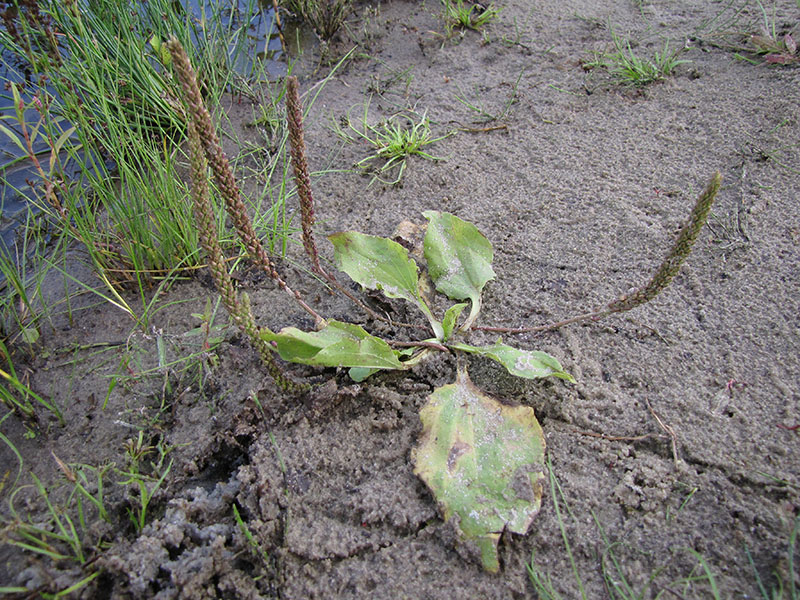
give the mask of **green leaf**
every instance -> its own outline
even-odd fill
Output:
[[[334,246],[334,259],[338,267],[359,284],[369,289],[379,290],[388,297],[404,299],[418,306],[429,320],[438,339],[444,338],[441,323],[435,320],[430,310],[420,296],[417,266],[414,260],[409,258],[407,249],[390,239],[350,231],[334,234],[328,237]]]
[[[169,66],[172,61],[172,57],[165,45],[157,34],[153,34],[148,40],[158,60],[165,66]]]
[[[4,134],[7,139],[15,144],[22,152],[27,159],[28,150],[23,144],[21,136],[19,136],[11,129],[0,123],[0,133]]]
[[[457,321],[462,311],[468,305],[465,303],[460,303],[450,307],[446,312],[442,322],[443,332],[443,341],[447,341],[451,336]]]
[[[416,304],[419,300],[418,277],[417,266],[414,260],[408,257],[408,252],[403,246],[389,239],[350,231],[334,234],[329,237],[335,248],[334,259],[338,267],[359,284],[369,289],[379,290],[391,298],[402,298]]]
[[[55,163],[65,144],[77,129],[77,127],[73,126],[64,131],[59,138],[58,138],[53,146],[50,158],[49,165],[50,173],[54,173]],[[80,145],[76,145],[76,150],[80,148]]]
[[[15,83],[10,84],[15,111],[16,112],[17,120],[21,126],[24,122],[24,107],[19,90]]]
[[[473,385],[465,371],[459,370],[456,383],[435,390],[420,413],[423,429],[418,445],[411,451],[416,473],[431,490],[446,520],[457,517],[456,524],[463,541],[478,547],[484,569],[494,572],[498,571],[497,542],[504,529],[524,535],[540,508],[542,496],[545,442],[542,430],[530,406],[507,406],[485,395]]]
[[[475,226],[451,214],[434,211],[427,211],[422,214],[429,220],[424,243],[424,251],[430,277],[434,282],[437,290],[456,300],[470,299],[472,303],[471,312],[461,329],[465,330],[471,326],[480,311],[480,294],[486,283],[495,277],[491,264],[493,257],[492,245]]]
[[[363,381],[370,376],[380,370],[380,369],[364,367],[351,367],[348,372],[349,377],[355,382],[359,382]]]
[[[315,332],[305,332],[293,327],[287,327],[276,333],[263,329],[260,336],[267,341],[274,343],[281,358],[288,361],[303,364],[332,367],[360,367],[372,369],[401,369],[405,368],[398,358],[399,353],[395,351],[383,340],[371,335],[358,325],[331,320],[323,330]]]
[[[499,341],[492,346],[480,347],[461,343],[449,345],[453,348],[466,352],[485,356],[492,359],[501,364],[513,375],[525,378],[532,379],[554,376],[575,383],[574,379],[569,373],[565,372],[558,360],[545,352],[537,351],[522,350],[503,344]]]

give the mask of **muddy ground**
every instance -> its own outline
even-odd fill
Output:
[[[326,392],[299,399],[278,392],[253,351],[218,309],[219,342],[199,360],[158,368],[159,346],[169,361],[204,352],[197,314],[216,296],[205,274],[164,289],[145,329],[107,303],[85,309],[45,330],[34,358],[17,365],[35,390],[62,406],[67,425],[60,427],[43,410],[38,425],[10,416],[1,427],[24,461],[15,487],[19,459],[1,443],[3,533],[14,536],[13,517],[42,524],[48,519],[42,495],[29,486],[32,472],[46,485],[54,505],[68,505],[71,487],[53,456],[95,481],[89,467],[108,465],[104,486],[108,523],[87,507],[83,564],[71,558],[55,560],[5,545],[0,548],[0,584],[53,592],[100,573],[72,596],[86,598],[536,598],[527,567],[531,560],[565,598],[608,598],[624,576],[638,598],[713,598],[709,570],[719,598],[755,598],[792,579],[787,549],[800,502],[800,71],[734,49],[760,28],[764,15],[756,2],[503,1],[498,19],[484,29],[446,36],[439,3],[396,0],[359,7],[322,62],[320,47],[306,49],[296,68],[306,92],[331,71],[327,61],[359,46],[322,89],[306,121],[311,170],[328,172],[314,180],[320,236],[348,229],[389,236],[401,220],[422,222],[425,209],[446,210],[474,222],[494,245],[496,280],[488,284],[479,325],[546,324],[602,305],[649,279],[703,186],[717,169],[725,179],[709,224],[673,284],[651,303],[617,317],[537,335],[505,336],[521,347],[544,350],[558,358],[578,382],[517,380],[497,366],[473,359],[469,370],[476,384],[505,402],[533,406],[544,429],[552,470],[563,491],[557,513],[548,483],[541,511],[526,536],[504,534],[500,544],[501,573],[490,575],[462,548],[409,461],[420,427],[418,411],[433,388],[454,380],[455,360],[442,355],[404,374],[379,374],[356,386],[342,374],[290,366],[293,376],[333,378]],[[435,135],[453,134],[428,147],[440,161],[411,158],[400,184],[389,187],[351,169],[371,151],[365,143],[345,143],[334,130],[349,113],[357,121],[368,98],[370,124],[409,107],[429,117]],[[619,86],[603,68],[587,69],[592,52],[611,48],[612,29],[643,55],[686,47],[672,76],[643,88]],[[280,267],[290,282],[327,316],[359,322],[391,337],[402,333],[378,324],[307,276],[296,244]],[[272,327],[314,325],[274,284],[243,268],[238,275],[260,321]],[[144,475],[168,473],[148,508],[143,531],[136,531],[127,515],[139,503],[137,486],[124,484],[134,454]],[[262,130],[244,126],[254,112],[246,101],[222,107],[228,132],[240,143],[264,144]],[[777,32],[798,31],[800,6],[787,0],[763,5]],[[419,319],[399,303],[370,299],[397,319]],[[491,342],[494,336],[475,331],[472,342]],[[66,544],[53,544],[55,550],[73,556]],[[234,518],[235,507],[253,542]],[[558,522],[570,544],[574,570]]]

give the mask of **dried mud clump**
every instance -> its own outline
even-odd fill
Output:
[[[249,561],[249,547],[232,515],[232,504],[242,485],[234,475],[228,483],[218,483],[211,492],[201,487],[187,490],[182,496],[170,499],[163,517],[147,525],[135,541],[118,544],[101,559],[103,567],[109,571],[118,587],[111,593],[114,598],[152,598],[157,600],[234,598],[255,599],[270,595],[269,578],[257,578],[256,568]]]

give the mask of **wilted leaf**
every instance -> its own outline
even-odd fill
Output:
[[[761,35],[752,35],[750,39],[752,44],[757,47],[759,52],[780,52],[782,49],[778,43],[769,36]]]
[[[798,61],[798,57],[784,53],[778,54],[769,54],[764,56],[765,63],[774,64],[787,65]]]
[[[473,385],[465,371],[459,370],[456,383],[434,390],[420,414],[423,430],[418,446],[411,452],[416,473],[432,491],[446,520],[453,518],[464,540],[478,547],[484,569],[495,573],[498,569],[497,542],[505,529],[518,534],[526,533],[541,504],[545,439],[531,406],[507,406],[483,394]]]
[[[437,289],[451,298],[459,300],[470,299],[472,303],[471,312],[462,328],[467,328],[473,323],[480,309],[480,294],[485,284],[496,276],[490,264],[494,258],[491,244],[475,226],[451,214],[434,211],[427,211],[422,214],[429,220],[424,242],[424,252],[428,267],[428,272]]]
[[[392,240],[351,231],[334,234],[328,237],[334,246],[334,259],[338,267],[359,284],[368,289],[380,290],[386,296],[392,298],[402,298],[418,306],[428,318],[438,338],[443,338],[442,325],[434,319],[430,310],[420,296],[417,266],[414,260],[409,258],[407,249]]]
[[[323,330],[315,332],[305,332],[293,327],[287,327],[277,333],[262,331],[261,336],[269,342],[273,342],[281,358],[288,361],[303,364],[332,367],[357,367],[371,369],[403,369],[404,365],[398,360],[399,353],[394,350],[383,340],[371,335],[358,325],[331,320]]]
[[[797,47],[796,43],[791,35],[792,34],[787,33],[784,37],[784,45],[789,54],[793,55],[797,52]]]
[[[532,379],[553,376],[574,382],[574,378],[565,371],[557,359],[544,352],[536,351],[522,350],[503,344],[499,341],[493,345],[482,347],[465,344],[453,344],[449,347],[469,353],[482,355],[492,359],[501,364],[512,374],[521,377]]]
[[[39,340],[40,334],[37,328],[33,327],[26,327],[28,326],[22,328],[21,332],[21,336],[23,341],[29,344],[35,344]]]

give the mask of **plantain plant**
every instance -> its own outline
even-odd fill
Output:
[[[364,288],[377,290],[390,298],[401,298],[415,305],[425,315],[435,336],[400,350],[355,324],[329,320],[320,331],[306,332],[290,326],[276,333],[262,327],[260,337],[271,344],[285,361],[328,367],[349,367],[349,377],[359,382],[378,370],[411,368],[431,352],[444,350],[460,354],[478,354],[496,361],[516,376],[532,379],[552,376],[573,381],[556,359],[546,353],[518,349],[498,341],[490,346],[475,346],[459,340],[469,330],[480,309],[480,294],[485,284],[493,278],[491,245],[475,226],[447,213],[428,211],[424,250],[428,273],[437,290],[453,300],[470,299],[471,311],[458,323],[467,303],[454,303],[439,322],[423,297],[417,265],[403,246],[392,240],[351,231],[331,235],[336,266]],[[508,407],[484,394],[470,382],[464,362],[460,360],[455,383],[434,390],[422,410],[423,433],[412,455],[415,471],[433,492],[447,520],[454,518],[463,539],[478,548],[483,566],[490,571],[498,571],[497,542],[504,529],[524,535],[541,504],[545,440],[531,406]]]
[[[252,342],[279,387],[288,392],[305,393],[312,386],[292,380],[275,359],[275,352],[285,361],[321,367],[347,368],[353,381],[361,381],[380,370],[408,370],[434,351],[454,353],[458,364],[455,382],[434,390],[419,413],[424,428],[411,457],[416,473],[431,490],[446,520],[454,522],[463,541],[478,552],[484,569],[498,572],[497,542],[505,530],[524,535],[540,507],[543,490],[545,439],[531,406],[507,406],[483,393],[469,380],[464,357],[471,354],[494,360],[515,376],[531,379],[553,377],[574,381],[555,358],[543,352],[518,349],[499,340],[490,345],[475,346],[465,340],[480,312],[483,287],[496,276],[492,268],[493,249],[487,238],[472,224],[446,212],[430,211],[423,213],[428,222],[423,242],[423,254],[434,290],[454,301],[440,321],[434,314],[423,290],[418,266],[405,247],[393,240],[352,231],[331,234],[335,265],[362,287],[413,304],[428,321],[421,329],[432,334],[417,341],[399,345],[372,334],[357,324],[323,318],[283,281],[253,231],[232,174],[198,90],[195,74],[178,40],[167,42],[186,107],[194,211],[214,282],[232,319]],[[213,220],[208,179],[210,167],[234,224],[253,261],[315,318],[316,329],[308,332],[291,326],[276,332],[266,327],[257,327],[246,296],[238,294],[225,265]],[[721,183],[717,173],[701,196],[670,253],[648,283],[598,310],[544,327],[515,328],[481,327],[485,330],[512,333],[550,329],[581,320],[594,320],[634,308],[650,300],[671,281],[696,239]],[[291,158],[301,205],[303,243],[315,273],[378,319],[386,319],[371,311],[321,266],[313,234],[314,210],[302,131],[302,114],[296,77],[287,80],[287,118],[290,130]]]

